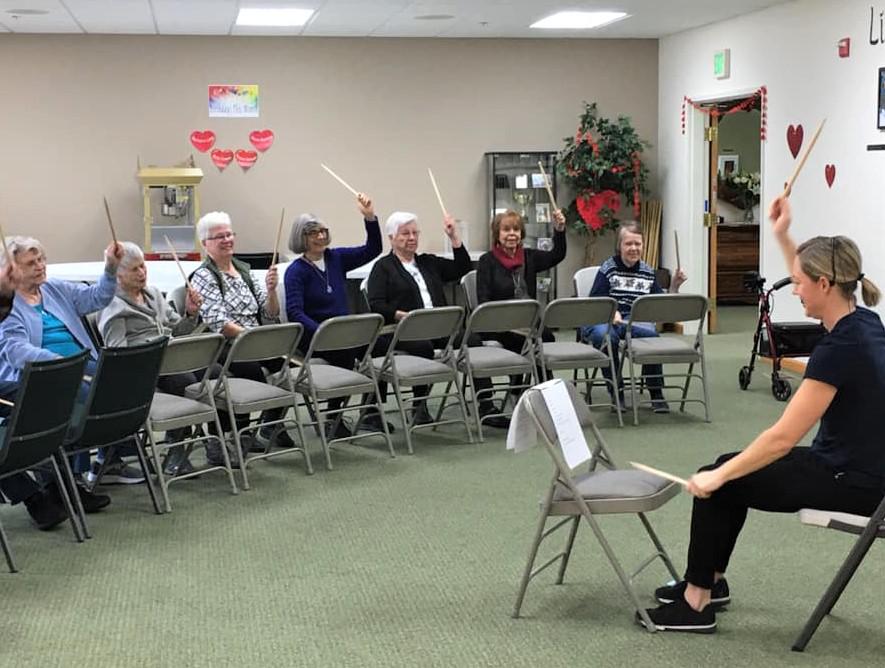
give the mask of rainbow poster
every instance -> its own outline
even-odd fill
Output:
[[[208,108],[210,117],[259,117],[259,85],[208,85]]]

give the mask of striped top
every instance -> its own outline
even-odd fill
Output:
[[[619,255],[614,255],[605,261],[600,267],[589,296],[610,296],[618,302],[618,310],[625,320],[629,318],[633,303],[637,298],[650,294],[658,294],[664,292],[656,280],[655,270],[647,264],[641,260],[631,267],[626,266],[622,261]]]

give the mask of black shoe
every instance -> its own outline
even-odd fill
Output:
[[[645,610],[657,631],[667,631],[710,634],[716,632],[716,620],[712,605],[707,605],[702,611],[695,611],[683,598],[674,602],[662,605],[657,608]],[[647,626],[638,611],[635,616],[638,625]]]
[[[415,404],[414,408],[412,426],[431,424],[435,421],[433,417],[429,412],[426,403],[424,401]]]
[[[295,448],[296,444],[285,429],[278,429],[274,435],[275,426],[261,428],[257,434],[256,441],[264,446],[271,444],[282,449]],[[263,446],[260,451],[265,451]]]
[[[331,440],[349,438],[353,436],[353,434],[347,424],[346,424],[343,419],[338,422],[333,431],[334,420],[325,423],[326,440]]]
[[[48,531],[66,520],[68,515],[60,501],[56,501],[51,494],[39,491],[24,500],[24,504],[33,522],[40,531]]]
[[[670,409],[669,405],[665,400],[661,399],[653,399],[651,404],[653,412],[657,414],[666,414],[670,413]]]
[[[483,404],[485,405],[480,405],[479,412],[482,425],[494,428],[503,429],[508,429],[510,424],[510,417],[502,415],[495,415],[499,411],[491,404]],[[485,417],[490,415],[492,417]]]
[[[380,415],[376,412],[372,412],[366,414],[360,424],[360,431],[379,432],[383,432],[382,424]],[[386,423],[388,433],[394,433],[394,426],[389,423]]]
[[[265,452],[267,448],[268,440],[259,435],[261,431],[260,429],[257,433],[244,433],[240,434],[240,444],[244,457],[248,455],[251,452]]]
[[[89,514],[96,513],[110,504],[111,500],[108,495],[94,493],[78,485],[77,488],[85,513]]]
[[[174,446],[166,451],[162,464],[163,468],[163,473],[168,476],[174,476],[178,474],[182,466],[187,460],[187,449],[182,445]]]
[[[670,584],[660,587],[655,590],[655,598],[659,603],[666,604],[679,600],[683,600],[686,587],[686,581],[682,581]],[[714,611],[722,609],[730,603],[730,594],[728,584],[725,578],[721,578],[718,582],[714,582],[711,591],[711,605]]]
[[[217,466],[224,467],[225,465],[223,454],[221,448],[224,447],[221,442],[217,437],[213,437],[205,443],[205,454],[207,463],[211,466]],[[231,468],[239,468],[239,462],[235,455],[229,452],[229,457]]]

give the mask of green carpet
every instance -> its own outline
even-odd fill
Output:
[[[256,464],[251,473],[252,490],[232,497],[221,474],[172,486],[173,514],[154,516],[144,487],[112,488],[113,504],[103,513],[90,516],[94,538],[82,546],[74,543],[67,525],[47,534],[34,530],[21,506],[0,510],[22,572],[0,575],[0,595],[5,603],[0,666],[526,666],[877,665],[882,656],[885,588],[875,547],[831,617],[825,621],[803,656],[788,649],[852,542],[846,535],[801,526],[794,516],[756,513],[750,515],[729,573],[734,603],[719,616],[716,636],[652,635],[639,629],[615,575],[589,531],[582,528],[564,586],[553,586],[553,571],[531,583],[520,620],[509,617],[550,467],[542,449],[518,455],[506,452],[501,431],[481,445],[467,445],[454,426],[441,435],[417,437],[415,456],[408,456],[398,434],[399,457],[390,460],[380,444],[338,447],[332,456],[337,469],[307,477],[298,458]],[[604,434],[619,461],[637,460],[685,475],[723,451],[741,448],[782,411],[761,372],[746,393],[737,388],[737,374],[750,343],[753,309],[722,309],[722,334],[706,338],[713,397],[713,423],[703,423],[698,408],[662,416],[643,411],[640,425],[620,428],[608,413],[598,414]],[[683,566],[691,500],[684,494],[650,517],[680,570]],[[627,568],[648,552],[637,519],[608,516],[601,524]],[[638,577],[638,586],[647,596],[666,574],[656,565]],[[321,466],[318,445],[314,440],[315,465]]]

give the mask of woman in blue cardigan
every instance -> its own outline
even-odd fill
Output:
[[[330,248],[330,230],[313,214],[300,214],[293,223],[289,240],[289,250],[302,255],[290,264],[284,276],[287,318],[291,322],[301,322],[305,329],[299,345],[303,353],[308,350],[314,334],[322,322],[332,317],[349,314],[346,284],[346,273],[368,263],[380,254],[382,247],[380,227],[371,198],[361,192],[357,196],[357,206],[363,217],[366,231],[366,242],[362,246]],[[351,369],[365,350],[353,349],[323,353],[322,358],[336,366]],[[380,417],[372,415],[362,421],[367,428],[380,428]],[[341,401],[330,401],[330,407],[337,407]],[[335,438],[347,436],[343,432],[335,434]]]

